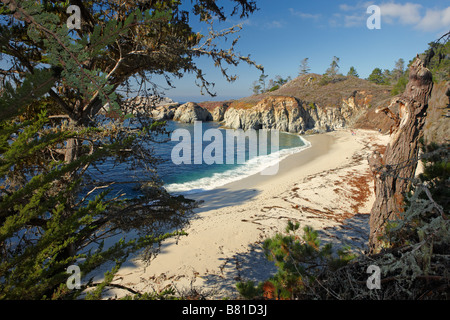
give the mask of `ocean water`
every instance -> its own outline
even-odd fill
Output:
[[[259,148],[257,154],[253,154],[249,151],[255,140],[246,139],[245,148],[239,149],[236,142],[232,151],[234,155],[234,161],[227,161],[226,155],[227,141],[227,130],[233,130],[220,128],[220,124],[213,122],[202,122],[201,127],[201,132],[192,124],[185,124],[168,120],[167,129],[172,132],[168,139],[174,137],[174,132],[182,132],[189,135],[190,139],[178,139],[160,144],[152,144],[147,147],[154,149],[154,154],[161,160],[157,167],[156,172],[164,183],[164,187],[171,193],[180,194],[190,194],[213,189],[263,171],[291,154],[300,152],[309,146],[308,142],[298,135],[279,132],[278,147],[272,148],[272,136],[269,130],[267,134],[267,147],[263,150]],[[104,161],[88,171],[91,181],[102,182],[115,182],[112,186],[113,194],[124,193],[129,197],[137,196],[140,194],[138,182],[145,182],[147,174],[143,169],[131,169],[127,163],[116,165],[111,161]],[[216,154],[217,149],[211,152],[214,139],[203,141],[203,134],[210,129],[221,133],[223,150]],[[185,156],[186,147],[181,153],[172,151],[180,149],[181,142],[190,144],[190,157],[186,157],[185,160],[190,159],[187,163],[175,164],[173,158]],[[207,164],[205,159],[208,154],[222,158],[223,164],[217,163]],[[245,153],[245,163],[239,163],[238,158],[243,152]],[[262,140],[264,136],[256,130],[258,141]],[[195,163],[195,157],[202,160],[201,163]]]

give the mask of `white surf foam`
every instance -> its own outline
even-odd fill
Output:
[[[183,183],[174,183],[166,185],[165,187],[168,192],[182,194],[188,194],[197,193],[214,189],[220,187],[229,183],[234,182],[255,174],[260,173],[264,170],[272,166],[276,165],[281,161],[290,155],[303,151],[311,147],[311,143],[300,136],[299,137],[305,145],[303,145],[298,147],[283,149],[268,155],[258,156],[245,162],[244,164],[223,172],[216,173],[209,177],[200,178],[196,180]]]

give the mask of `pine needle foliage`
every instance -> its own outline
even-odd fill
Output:
[[[126,207],[126,201],[113,201],[107,199],[108,189],[89,200],[73,205],[66,200],[72,198],[74,193],[78,193],[81,178],[70,180],[66,178],[68,173],[74,174],[80,166],[111,153],[103,149],[80,158],[68,164],[58,162],[44,163],[39,167],[28,167],[25,163],[35,158],[45,149],[78,133],[62,132],[52,134],[42,135],[43,129],[48,120],[44,112],[34,121],[28,121],[19,124],[15,122],[4,123],[0,132],[2,144],[2,153],[0,159],[0,181],[2,182],[0,190],[0,246],[1,252],[0,275],[0,299],[55,299],[70,298],[80,294],[81,290],[70,291],[65,285],[68,275],[65,269],[70,265],[75,264],[79,266],[84,276],[104,263],[112,260],[122,261],[132,252],[157,243],[169,237],[183,234],[179,231],[157,236],[149,235],[126,241],[121,240],[105,249],[102,245],[95,245],[109,230],[111,234],[125,222],[120,220],[126,217],[115,217],[111,215]],[[110,150],[117,148],[117,143],[106,146]],[[18,182],[18,171],[23,173],[22,181]]]
[[[242,282],[237,284],[237,288],[241,295],[247,298],[253,298],[256,296],[263,296],[267,298],[286,299],[295,299],[307,297],[310,289],[325,270],[335,270],[345,265],[350,261],[355,258],[354,254],[350,252],[350,248],[345,246],[335,250],[330,242],[322,245],[317,231],[307,225],[303,229],[303,234],[300,236],[295,233],[300,227],[299,223],[294,223],[289,220],[284,234],[278,233],[273,237],[265,240],[263,244],[264,253],[269,261],[273,261],[278,270],[276,274],[265,282],[259,284],[255,287],[253,282]]]

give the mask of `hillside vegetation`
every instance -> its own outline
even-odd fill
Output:
[[[337,75],[331,78],[329,76],[316,74],[304,74],[286,83],[277,89],[260,94],[256,94],[236,100],[216,102],[203,102],[198,104],[211,111],[220,106],[242,110],[250,109],[256,106],[260,102],[269,97],[282,97],[295,98],[302,105],[312,109],[317,108],[324,109],[333,108],[340,109],[344,101],[353,96],[356,107],[364,106],[365,111],[360,110],[356,119],[352,119],[355,128],[370,129],[376,130],[380,129],[384,132],[388,132],[390,127],[393,123],[381,115],[375,113],[375,109],[382,105],[388,105],[391,98],[391,86],[376,84],[367,80],[352,76],[347,76]]]
[[[254,95],[234,101],[231,106],[237,107],[241,106],[245,107],[254,105],[261,100],[269,96],[286,96],[296,98],[307,103],[314,103],[323,107],[328,107],[339,106],[342,100],[352,95],[355,91],[364,92],[373,95],[373,105],[376,106],[390,97],[390,86],[386,86],[378,85],[366,80],[351,76],[337,76],[333,79],[329,81],[325,80],[326,76],[317,74],[306,74],[298,77],[283,85],[279,89],[261,94]]]

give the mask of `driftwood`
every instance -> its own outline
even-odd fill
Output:
[[[379,237],[383,232],[387,221],[395,218],[397,214],[401,212],[405,194],[409,189],[411,181],[414,177],[417,163],[419,148],[419,141],[425,121],[428,103],[433,84],[431,72],[424,65],[423,61],[417,57],[410,68],[409,81],[403,94],[393,99],[390,106],[380,108],[376,112],[383,112],[396,122],[391,129],[391,137],[384,154],[374,152],[368,159],[375,181],[375,200],[370,215],[370,225],[369,248],[372,253],[377,251],[381,244]],[[399,113],[395,114],[389,108],[395,104],[399,104]]]

